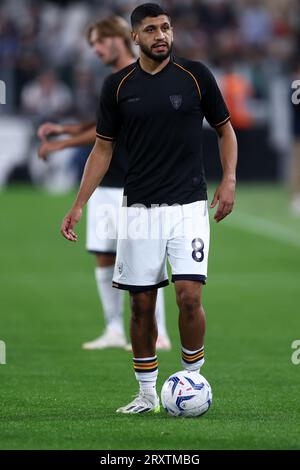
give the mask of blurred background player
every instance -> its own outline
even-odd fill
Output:
[[[132,345],[126,345],[126,340],[123,317],[124,309],[124,292],[117,289],[112,288],[112,278],[115,264],[118,211],[122,201],[125,174],[127,169],[127,154],[121,137],[116,145],[109,170],[102,182],[90,199],[87,212],[87,250],[95,254],[96,260],[95,276],[98,291],[103,307],[105,326],[103,334],[94,340],[83,344],[83,349],[103,349],[109,347],[126,347],[129,351]],[[134,62],[135,58],[130,35],[130,29],[126,21],[118,16],[110,16],[89,26],[87,33],[87,39],[89,44],[103,63],[111,67],[114,73]],[[39,151],[39,157],[45,160],[50,153],[72,147],[87,146],[95,142],[96,132],[96,122],[84,122],[76,124],[58,124],[47,122],[38,128],[38,135],[42,142]],[[158,330],[157,349],[169,350],[171,346],[166,330],[163,291],[159,290],[156,307],[156,315]],[[48,136],[69,134],[69,137],[62,140],[47,140]],[[108,230],[109,238],[101,235],[103,228]],[[105,204],[105,213],[100,213]],[[78,153],[82,155],[82,148]]]

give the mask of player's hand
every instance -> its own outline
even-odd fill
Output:
[[[216,190],[212,201],[209,208],[214,208],[218,202],[218,207],[216,212],[213,218],[218,222],[219,222],[232,212],[234,204],[235,196],[235,181],[231,180],[223,179],[222,181]]]
[[[42,140],[46,139],[49,135],[59,135],[63,133],[63,127],[62,125],[49,122],[47,122],[39,126],[37,133],[38,137]]]
[[[82,215],[82,209],[80,208],[72,208],[71,210],[66,216],[63,220],[61,227],[61,233],[67,240],[76,242],[78,238],[76,233],[73,230],[75,226],[79,221]]]
[[[62,150],[64,147],[63,141],[60,140],[56,141],[49,141],[45,140],[40,146],[38,150],[38,157],[43,160],[46,161],[48,157],[49,154],[56,151]]]

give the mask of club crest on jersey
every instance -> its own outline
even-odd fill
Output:
[[[118,266],[117,264],[119,274],[122,274],[123,270],[123,263],[118,263]]]
[[[178,110],[182,103],[182,95],[171,95],[169,96],[172,106],[177,110]]]

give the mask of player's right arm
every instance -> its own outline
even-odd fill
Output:
[[[106,79],[102,88],[99,105],[97,124],[97,137],[96,142],[86,164],[79,191],[73,206],[71,210],[64,219],[61,228],[62,235],[68,240],[73,241],[77,241],[77,236],[73,229],[81,217],[83,207],[102,180],[109,167],[112,156],[113,147],[113,143],[117,138],[121,126],[117,106],[117,83],[112,75]]]
[[[94,146],[90,154],[86,164],[78,193],[74,203],[71,209],[64,219],[61,226],[61,233],[68,241],[77,241],[77,235],[74,231],[74,227],[79,221],[81,217],[83,208],[92,194],[103,178],[109,167],[112,156],[113,146],[113,142],[99,138],[97,138]]]

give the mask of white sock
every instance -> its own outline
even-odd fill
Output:
[[[124,293],[122,290],[116,289],[112,287],[112,280],[114,269],[114,265],[106,267],[99,267],[95,268],[95,274],[98,292],[102,304],[104,315],[105,322],[107,328],[111,328],[120,334],[125,334],[124,329],[123,319],[124,301]]]
[[[156,385],[158,373],[158,365],[157,356],[152,357],[140,358],[133,358],[133,362],[135,373],[136,378],[139,382],[140,390],[146,394],[151,395],[156,395]]]
[[[156,318],[158,330],[158,336],[167,336],[166,326],[165,319],[165,310],[164,295],[163,290],[161,287],[157,292],[156,310],[155,311]]]

